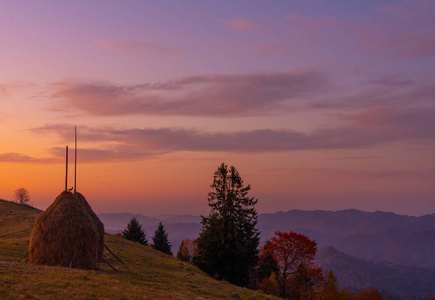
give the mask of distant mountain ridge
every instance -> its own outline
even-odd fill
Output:
[[[276,230],[288,232],[293,231],[307,235],[318,243],[319,247],[331,246],[342,252],[369,260],[382,261],[405,265],[435,268],[435,214],[430,214],[420,217],[400,215],[389,212],[365,212],[354,209],[347,209],[334,212],[319,210],[310,211],[298,210],[291,210],[284,212],[258,214],[258,227],[261,232],[261,237],[263,241],[271,238]],[[162,221],[169,234],[169,238],[173,246],[173,251],[177,251],[182,239],[187,238],[195,239],[199,234],[201,217],[190,215],[167,215],[157,219],[136,214],[122,213],[120,214],[99,214],[100,218],[104,224],[108,232],[119,232],[125,228],[131,217],[135,216],[143,226],[150,239],[158,223]]]
[[[200,216],[190,215],[164,215],[157,217],[150,217],[139,214],[134,214],[124,212],[126,213],[104,213],[98,214],[99,218],[104,224],[106,229],[110,230],[114,230],[118,231],[125,228],[132,217],[136,217],[142,226],[151,226],[158,225],[159,222],[163,222],[164,224],[187,223],[198,223],[202,220]]]
[[[263,240],[272,237],[275,230],[286,231],[295,231],[307,235],[316,241],[320,247],[331,246],[345,253],[374,261],[384,261],[403,265],[435,268],[435,214],[430,214],[420,217],[400,215],[388,212],[364,212],[352,209],[334,212],[317,210],[313,211],[292,210],[285,212],[280,212],[273,214],[259,214],[259,228],[262,232],[261,236]]]
[[[373,262],[345,254],[332,247],[326,247],[324,248],[319,248],[316,258],[316,264],[326,270],[332,270],[337,279],[340,287],[355,291],[366,289],[375,288],[379,291],[388,299],[412,299],[426,297],[431,295],[435,295],[435,269],[414,267],[408,267],[396,265],[392,266]]]
[[[297,227],[309,228],[314,231],[330,231],[341,237],[357,233],[371,233],[379,231],[379,229],[384,229],[392,228],[409,232],[427,230],[429,227],[435,229],[435,214],[430,214],[419,217],[395,214],[391,212],[384,212],[380,211],[372,212],[365,212],[354,209],[347,209],[334,212],[330,211],[317,210],[313,211],[295,210],[290,210],[286,212],[268,213],[259,215],[259,222],[263,226],[270,225],[282,227],[288,226]]]

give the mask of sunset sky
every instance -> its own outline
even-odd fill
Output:
[[[260,213],[294,209],[318,209],[335,210],[353,208],[369,211],[380,210],[412,215],[435,214],[435,1],[350,1],[346,0],[316,1],[225,1],[102,1],[46,1],[2,0],[0,4],[0,198],[10,200],[16,188],[26,187],[36,208],[45,209],[64,188],[64,146],[74,147],[74,125],[78,128],[79,147],[77,188],[87,199],[96,212],[128,212],[149,215],[170,214],[207,214],[207,197],[215,170],[221,162],[236,166],[246,184],[253,186],[250,195],[259,199],[257,209]],[[70,159],[69,187],[73,185],[73,159]]]

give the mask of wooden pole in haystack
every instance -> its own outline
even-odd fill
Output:
[[[66,167],[65,182],[65,191],[67,191],[67,187],[68,173],[68,146],[66,146]]]
[[[101,256],[98,254],[98,257],[107,264],[113,269],[117,272],[119,271],[106,260]]]
[[[109,249],[105,243],[104,246],[116,259],[117,259],[124,265],[126,264],[114,253],[110,250],[110,247]]]
[[[77,129],[75,126],[75,162],[74,179],[74,193],[76,193],[76,178],[77,162]]]

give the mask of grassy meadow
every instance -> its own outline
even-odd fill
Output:
[[[96,271],[28,264],[25,258],[20,263],[16,262],[27,252],[31,230],[35,220],[40,211],[31,207],[21,206],[11,202],[0,200],[0,299],[63,299],[67,298],[92,299],[279,299],[261,292],[235,286],[226,282],[216,281],[195,267],[146,246],[131,242],[121,237],[108,234],[105,235],[105,242],[127,265],[123,265],[105,250],[104,258],[117,268],[117,273],[103,262],[99,264],[100,270]]]

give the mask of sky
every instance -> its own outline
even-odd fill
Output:
[[[0,199],[12,200],[15,189],[23,187],[28,190],[34,206],[45,210],[65,187],[65,146],[69,145],[71,159],[74,146],[74,125],[78,132],[77,190],[85,196],[96,212],[128,212],[154,216],[162,214],[208,214],[207,198],[214,172],[222,162],[237,168],[246,185],[251,184],[250,196],[258,198],[257,211],[261,213],[301,209],[339,210],[353,208],[368,211],[379,210],[418,216],[435,212],[435,2],[426,0],[350,1],[346,0],[314,1],[271,0],[221,1],[123,1],[1,0],[0,8]],[[68,186],[73,187],[73,162],[70,158]]]

